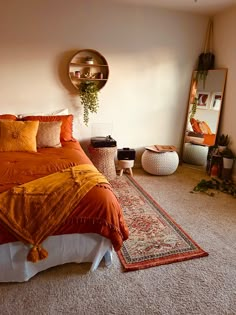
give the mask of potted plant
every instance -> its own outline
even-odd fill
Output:
[[[97,113],[98,107],[99,107],[98,92],[99,90],[97,84],[93,81],[83,81],[85,82],[81,82],[79,86],[79,92],[81,100],[81,104],[82,104],[84,108],[84,112],[83,119],[86,126],[88,125],[89,117],[89,112],[93,113]]]
[[[222,135],[218,135],[217,138],[217,143],[219,151],[219,152],[223,152],[227,147],[229,145],[230,139],[228,135],[220,134]]]
[[[228,180],[226,179],[230,179],[232,174],[233,165],[235,158],[234,154],[231,149],[227,148],[225,150],[221,152],[221,153],[223,160],[222,174],[222,178]]]
[[[228,148],[226,148],[221,154],[223,158],[223,164],[224,166],[224,161],[229,162],[228,160],[230,160],[230,162],[231,166],[229,167],[225,167],[228,168],[232,168],[232,165],[235,158],[234,154],[232,150]]]

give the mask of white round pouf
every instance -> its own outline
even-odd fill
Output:
[[[208,148],[209,150],[208,146],[197,145],[195,144],[190,143],[186,143],[184,144],[183,157],[183,162],[195,165],[201,166],[205,166],[207,162]]]
[[[144,170],[149,173],[155,175],[169,175],[175,172],[179,164],[179,157],[176,151],[170,152],[157,153],[149,150],[145,150],[143,154],[142,153],[141,163]]]

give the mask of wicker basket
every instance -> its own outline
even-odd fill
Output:
[[[94,148],[91,144],[88,148],[90,155],[91,160],[95,166],[108,180],[113,180],[116,176],[116,171],[114,159],[115,155],[117,151],[117,147],[110,147]]]

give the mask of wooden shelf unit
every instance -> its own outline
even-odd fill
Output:
[[[99,90],[104,87],[108,79],[109,75],[109,67],[107,62],[105,58],[98,51],[90,49],[84,49],[78,51],[71,59],[69,63],[69,77],[72,83],[77,90],[81,82],[87,81],[91,81],[96,82]]]

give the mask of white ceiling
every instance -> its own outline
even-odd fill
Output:
[[[162,7],[164,8],[190,12],[202,14],[213,15],[236,4],[236,0],[114,0],[116,1],[131,4],[150,6]]]

